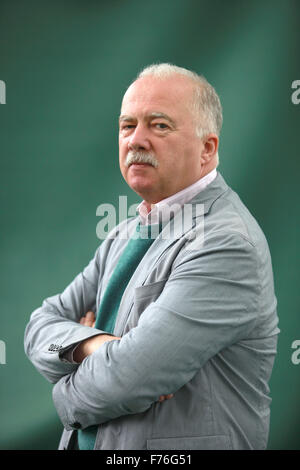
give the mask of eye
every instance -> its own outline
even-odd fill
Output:
[[[164,123],[155,123],[154,126],[161,130],[163,130],[168,129],[168,125]]]
[[[126,125],[122,125],[120,128],[121,131],[126,131],[131,129],[135,127],[136,126],[132,124],[128,124]]]

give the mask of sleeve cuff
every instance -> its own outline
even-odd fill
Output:
[[[65,363],[78,364],[78,365],[81,364],[75,361],[74,360],[73,355],[76,349],[82,341],[81,341],[74,345],[73,345],[65,350],[61,353],[59,355],[60,360]]]

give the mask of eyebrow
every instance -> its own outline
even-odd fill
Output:
[[[146,116],[146,118],[152,118],[150,119],[159,118],[163,118],[167,120],[175,127],[175,123],[167,114],[160,112],[153,112]],[[135,118],[129,115],[121,115],[119,118],[119,122],[131,122],[135,120]]]
[[[130,116],[126,115],[122,115],[119,117],[119,121],[130,121],[134,120],[134,118]]]
[[[175,126],[175,122],[173,121],[171,117],[164,113],[160,112],[153,112],[152,114],[151,112],[149,116],[152,118],[163,118],[167,120],[174,126]]]

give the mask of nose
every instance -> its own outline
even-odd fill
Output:
[[[151,146],[149,139],[148,130],[145,125],[141,124],[137,124],[129,138],[128,143],[128,149],[131,150],[150,150]]]

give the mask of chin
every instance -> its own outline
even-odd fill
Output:
[[[153,184],[152,184],[149,182],[132,181],[128,180],[127,183],[133,191],[134,191],[142,197],[145,198],[146,194],[153,191]]]
[[[135,184],[129,184],[132,190],[139,194],[141,196],[147,194],[150,190],[151,192],[151,187],[143,185]]]

